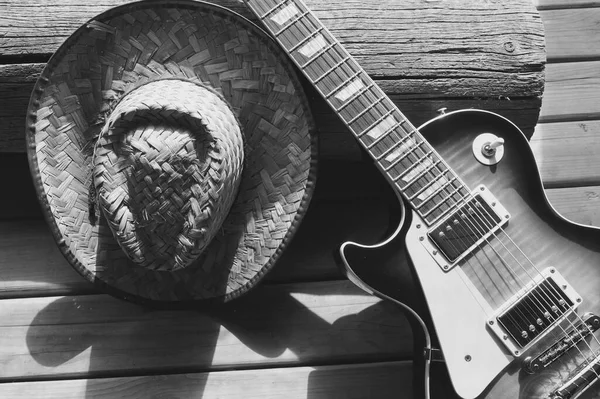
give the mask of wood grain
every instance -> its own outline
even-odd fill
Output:
[[[147,373],[191,372],[214,369],[235,369],[260,366],[267,367],[311,364],[400,360],[412,354],[412,335],[408,324],[397,307],[363,293],[348,282],[323,282],[262,287],[247,295],[243,301],[234,301],[227,306],[204,313],[192,311],[153,311],[104,295],[10,299],[0,300],[0,356],[3,366],[0,372],[0,381],[51,377],[98,377],[118,374]]]
[[[583,186],[585,187],[562,188],[547,190],[548,197],[551,203],[556,209],[561,214],[568,219],[577,223],[600,227],[600,186]]]
[[[566,187],[596,185],[600,184],[600,139],[600,121],[596,120],[585,121],[550,123],[544,123],[538,124],[530,142],[543,178],[545,187]]]
[[[442,5],[423,4],[420,0],[379,2],[377,7],[366,7],[359,1],[341,1],[309,0],[308,4],[389,95],[398,95],[399,105],[415,123],[423,123],[437,108],[480,107],[501,112],[518,123],[531,134],[539,111],[539,99],[543,91],[543,67],[545,59],[542,23],[537,12],[528,0],[481,3],[475,0],[446,2]],[[53,2],[27,0],[23,2],[0,2],[0,58],[6,65],[0,65],[0,152],[23,152],[24,117],[33,83],[43,64],[10,64],[47,57],[82,23],[106,9],[125,2],[121,0],[108,0],[91,4],[68,0]],[[356,148],[350,140],[340,140],[336,130],[333,140],[324,140],[322,152],[326,158],[360,159]],[[235,0],[217,1],[247,15],[245,7]],[[32,26],[29,9],[39,10],[39,17]],[[440,6],[444,8],[444,20],[439,19]],[[497,100],[511,98],[512,102]],[[327,119],[336,119],[330,113]]]
[[[399,393],[408,398],[412,393],[412,362],[401,362],[396,362],[333,366],[300,367],[260,370],[249,370],[131,377],[12,383],[0,384],[0,397],[18,399],[46,398],[50,396],[65,399],[95,398],[118,399],[174,398],[208,398],[235,399],[241,398],[254,399],[333,399],[374,397],[379,398],[397,398]]]
[[[596,119],[600,118],[600,82],[600,61],[588,61],[586,62],[570,62],[555,64],[548,64],[546,72],[546,86],[539,121],[548,122],[567,120]]]
[[[600,2],[597,0],[532,0],[534,5],[539,9],[537,10],[556,9],[583,8],[584,7],[600,7]]]
[[[541,11],[542,19],[544,23],[547,48],[549,61],[555,62],[571,60],[596,58],[600,56],[600,30],[597,28],[600,23],[600,8],[590,8],[560,9],[555,10]]]

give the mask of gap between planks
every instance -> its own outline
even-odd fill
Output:
[[[54,378],[93,377],[155,373],[233,369],[406,360],[412,356],[413,346],[411,329],[401,310],[396,306],[364,293],[347,281],[304,284],[291,284],[259,287],[239,301],[204,311],[161,311],[148,309],[105,295],[16,299],[0,300],[0,356],[3,366],[0,370],[0,381],[9,381]]]
[[[284,397],[290,399],[332,399],[354,397],[390,398],[412,397],[412,362],[396,362],[348,365],[287,368],[280,369],[232,371],[207,373],[196,373],[96,379],[88,379],[0,384],[0,397],[16,399],[45,398],[49,395],[66,399],[94,398],[99,399],[139,399],[151,397],[204,397],[208,398],[237,399],[241,397],[249,399],[278,399]]]

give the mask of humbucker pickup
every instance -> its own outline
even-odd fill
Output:
[[[485,186],[481,185],[474,190],[468,200],[433,227],[427,233],[429,240],[422,242],[443,270],[448,271],[506,223],[510,217],[508,213]]]
[[[554,267],[543,270],[538,278],[510,299],[497,311],[495,315],[487,320],[487,325],[501,340],[513,355],[519,356],[540,339],[571,315],[582,301],[582,299]]]

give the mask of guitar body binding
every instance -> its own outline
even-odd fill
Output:
[[[511,293],[502,266],[491,261],[504,250],[501,246],[516,245],[519,264],[530,261],[535,270],[558,270],[563,279],[560,285],[577,292],[577,305],[587,312],[600,313],[600,298],[597,287],[600,283],[600,230],[571,222],[558,215],[546,198],[535,160],[525,137],[515,125],[499,115],[482,110],[463,110],[445,114],[428,122],[419,128],[420,132],[465,183],[472,188],[484,185],[511,215],[510,221],[496,235],[499,245],[490,240],[490,249],[485,243],[445,270],[428,235],[432,228],[406,202],[396,189],[404,211],[401,223],[391,236],[379,244],[365,245],[349,242],[342,244],[339,253],[346,273],[351,280],[371,294],[394,298],[413,307],[431,329],[442,351],[452,384],[457,394],[463,398],[549,398],[571,379],[581,361],[576,350],[565,351],[563,357],[535,375],[525,372],[521,366],[524,358],[539,355],[561,338],[561,331],[555,326],[550,326],[534,340],[520,348],[517,342],[508,345],[502,341],[512,339],[495,324],[499,310],[513,306],[515,293]],[[484,132],[504,139],[504,157],[497,165],[485,165],[477,161],[472,149],[472,142]],[[404,281],[408,275],[403,265],[407,265],[416,289],[410,291]],[[587,339],[588,344],[596,348],[597,339]],[[598,387],[594,386],[585,393],[598,392]],[[386,177],[393,188],[395,183]],[[521,292],[519,298],[527,296]]]

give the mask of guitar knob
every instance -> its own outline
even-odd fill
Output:
[[[473,154],[479,162],[485,165],[491,166],[500,162],[504,154],[504,139],[490,133],[483,133],[478,135],[473,142],[472,148]]]

